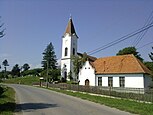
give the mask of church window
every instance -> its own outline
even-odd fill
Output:
[[[69,55],[68,54],[68,48],[66,46],[65,51],[65,56]]]
[[[73,55],[75,55],[75,48],[73,48]]]

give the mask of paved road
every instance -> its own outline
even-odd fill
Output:
[[[8,85],[15,89],[16,93],[17,103],[17,110],[16,114],[19,115],[19,114],[28,115],[132,115],[129,113],[125,112],[112,108],[108,107],[95,103],[77,98],[75,97],[69,96],[45,89],[38,88],[30,86],[18,85]]]

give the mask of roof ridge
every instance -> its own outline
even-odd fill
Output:
[[[113,56],[101,57],[96,59],[100,59],[103,58],[101,59],[106,58],[119,57],[123,57],[132,55],[134,54],[127,54],[123,55],[119,55]]]

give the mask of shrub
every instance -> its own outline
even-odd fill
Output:
[[[4,92],[4,87],[3,89],[0,85],[0,97]]]

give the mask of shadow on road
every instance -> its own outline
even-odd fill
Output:
[[[57,104],[53,104],[39,103],[25,103],[21,104],[16,104],[16,111],[15,112],[27,111],[28,112],[40,109],[51,108],[58,107]]]
[[[10,112],[8,111],[12,112],[11,111],[13,112],[15,108],[15,103],[7,102],[8,103],[0,104],[0,115],[2,111],[3,112]]]

